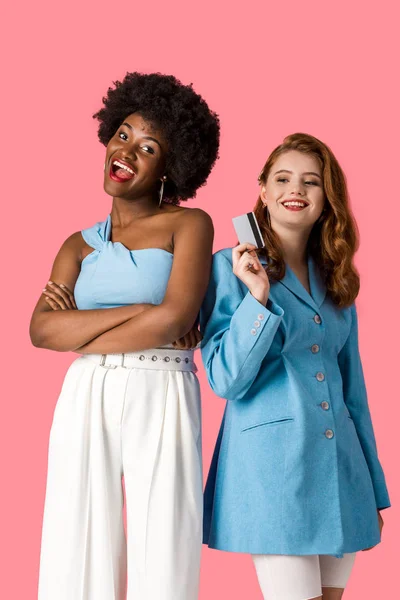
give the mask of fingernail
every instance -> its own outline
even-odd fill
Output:
[[[60,287],[63,288],[65,287],[64,284],[60,284]]]
[[[42,293],[47,293],[47,291],[45,287],[42,291],[44,292]]]
[[[48,281],[48,284],[53,285],[53,282],[52,281]]]

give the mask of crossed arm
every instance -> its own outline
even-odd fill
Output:
[[[172,343],[181,338],[191,330],[197,318],[201,304],[207,288],[212,258],[213,227],[210,217],[198,208],[183,212],[178,228],[174,235],[174,260],[164,300],[160,305],[141,304],[111,309],[83,310],[53,310],[43,294],[40,298],[33,313],[30,329],[31,340],[34,346],[61,351],[76,351],[82,353],[102,353],[133,352]],[[79,232],[66,240],[55,259],[50,280],[59,285],[63,284],[70,289],[74,288],[80,269],[82,246],[82,238]]]

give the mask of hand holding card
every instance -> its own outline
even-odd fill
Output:
[[[232,219],[233,224],[240,244],[245,243],[249,243],[254,245],[258,248],[262,248],[265,246],[259,226],[253,211],[239,216]]]
[[[269,279],[265,270],[261,264],[255,250],[264,247],[263,240],[254,213],[248,213],[232,219],[240,244],[232,249],[232,256],[233,272],[248,288],[250,292],[259,302],[265,306],[268,299],[270,287]]]

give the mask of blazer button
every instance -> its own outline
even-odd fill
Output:
[[[254,323],[254,325],[256,328],[260,327],[260,321],[258,320],[257,319]]]
[[[316,375],[316,379],[320,382],[324,381],[325,377],[325,376],[322,372],[318,372]]]
[[[320,316],[317,313],[314,317],[314,319],[315,323],[320,324],[321,324],[322,321]]]
[[[313,344],[315,345],[312,345],[311,349],[312,353],[318,353],[320,349],[319,345],[317,344]]]
[[[264,319],[264,315],[261,313],[260,313],[257,318],[258,318],[258,320],[262,321]]]
[[[322,401],[320,405],[323,409],[324,410],[329,410],[330,406],[328,402],[326,401]]]
[[[252,335],[256,335],[257,334],[257,330],[253,328],[250,330],[250,332]]]
[[[329,439],[333,438],[334,437],[334,433],[331,429],[327,429],[325,432],[325,436]]]

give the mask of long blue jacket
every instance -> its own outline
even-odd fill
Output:
[[[231,248],[214,254],[211,279],[200,317],[203,334],[202,357],[212,390],[227,401],[205,491],[204,540],[210,547],[228,551],[262,554],[329,554],[339,556],[378,544],[380,540],[377,511],[391,505],[379,459],[368,404],[358,346],[357,316],[355,306],[339,309],[329,297],[315,262],[309,257],[310,296],[289,266],[282,281],[272,283],[267,307],[259,303],[232,271]]]

